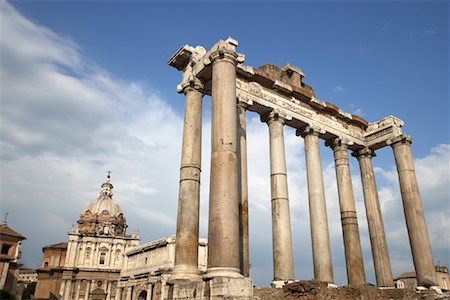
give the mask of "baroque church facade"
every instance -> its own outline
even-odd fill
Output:
[[[44,259],[40,270],[38,270],[38,282],[35,295],[42,299],[60,298],[65,299],[115,299],[118,281],[126,259],[125,253],[129,250],[138,247],[140,238],[137,234],[128,235],[126,231],[127,227],[126,219],[121,208],[113,199],[113,186],[108,175],[108,180],[102,184],[99,196],[90,203],[86,207],[81,213],[76,225],[72,227],[68,234],[68,241],[65,256],[59,265],[53,266],[60,271],[60,278],[49,278],[44,274],[49,262]],[[44,258],[46,257],[46,247],[44,247]]]
[[[125,216],[119,204],[113,200],[113,186],[108,175],[107,181],[102,184],[99,196],[86,206],[77,222],[68,233],[68,242],[51,245],[43,247],[44,256],[41,267],[37,270],[38,278],[34,299],[95,300],[146,300],[150,299],[154,300],[165,299],[170,292],[166,284],[173,269],[175,257],[175,235],[140,245],[140,237],[136,233],[126,234],[127,225]],[[207,262],[207,239],[199,239],[199,270],[205,273]]]
[[[89,294],[97,299],[114,299],[118,280],[125,261],[125,253],[139,245],[139,236],[135,234],[127,235],[126,230],[127,226],[125,217],[120,206],[112,199],[113,193],[113,187],[109,179],[101,185],[100,195],[83,210],[77,224],[70,230],[65,264],[63,270],[60,289],[65,299],[89,299]]]

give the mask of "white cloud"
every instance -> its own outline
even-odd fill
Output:
[[[29,21],[19,14],[6,2],[1,2],[2,38],[0,42],[2,67],[0,71],[2,108],[2,125],[0,130],[2,163],[1,180],[2,211],[10,211],[10,223],[29,238],[24,244],[24,263],[36,266],[42,257],[40,249],[43,245],[66,240],[66,233],[86,204],[95,198],[108,168],[113,171],[112,180],[115,186],[115,197],[124,210],[131,228],[140,227],[145,242],[173,232],[175,223],[172,212],[176,210],[177,174],[181,140],[182,118],[159,96],[138,82],[127,82],[114,77],[96,66],[80,54],[79,48],[75,43]],[[161,225],[148,227],[149,219]]]

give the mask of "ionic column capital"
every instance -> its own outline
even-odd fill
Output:
[[[204,85],[199,79],[195,77],[192,77],[187,80],[185,82],[185,80],[177,86],[177,92],[180,93],[186,94],[190,91],[194,90],[204,94],[205,90],[205,86]]]
[[[344,138],[343,138],[335,137],[337,138],[330,139],[325,141],[325,146],[327,146],[331,147],[334,151],[339,150],[347,150],[349,145],[351,144],[350,141]]]
[[[309,135],[319,136],[319,134],[321,134],[325,133],[325,129],[324,131],[321,127],[313,125],[309,125],[303,128],[300,128],[296,130],[296,134],[297,136],[301,136],[304,138]]]
[[[237,104],[238,108],[244,109],[242,110],[247,110],[249,106],[249,104],[245,102],[241,101],[237,101],[239,102]]]
[[[280,111],[276,110],[273,110],[265,114],[261,115],[261,122],[264,122],[268,124],[269,126],[272,122],[276,121],[279,121],[284,125],[287,120],[291,120],[291,117],[288,115]]]
[[[352,152],[352,156],[357,158],[359,160],[364,157],[366,157],[371,158],[376,156],[375,152],[371,149],[367,147],[365,148],[361,148],[363,149],[356,150]]]
[[[410,136],[403,134],[387,141],[387,144],[391,145],[391,147],[395,147],[397,146],[406,144],[409,145],[412,143],[412,139]]]
[[[203,61],[205,65],[213,64],[218,61],[224,61],[229,62],[235,65],[239,63],[243,63],[245,59],[244,55],[236,52],[235,50],[238,44],[237,41],[229,37],[228,39],[224,41],[222,40],[218,41],[213,47],[209,55],[205,56],[204,61]]]

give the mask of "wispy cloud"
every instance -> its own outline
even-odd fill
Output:
[[[410,30],[408,34],[410,38],[417,36],[420,36],[425,37],[434,35],[438,32],[438,28],[431,28],[433,29],[415,30]]]
[[[364,117],[365,113],[364,113],[362,108],[356,106],[355,104],[351,103],[349,105],[350,111],[352,114],[362,117]]]
[[[391,27],[391,21],[386,21],[383,25],[381,29],[383,31],[388,31]]]
[[[434,29],[428,29],[423,31],[422,34],[424,36],[428,36],[433,35],[439,30],[436,28],[432,28]]]
[[[340,85],[338,85],[334,87],[333,92],[336,93],[340,93],[345,91],[344,87]]]

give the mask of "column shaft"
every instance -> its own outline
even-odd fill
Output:
[[[210,196],[208,234],[208,272],[211,277],[223,276],[228,277],[240,277],[239,233],[239,214],[238,181],[237,140],[237,111],[236,88],[236,53],[222,49],[212,53],[212,119],[210,191]]]
[[[411,139],[405,136],[401,136],[395,140],[392,146],[395,158],[398,173],[400,188],[405,216],[413,259],[417,276],[418,285],[427,286],[437,285],[436,274],[434,266],[431,248],[424,215],[423,208],[415,173],[412,155],[410,147]]]
[[[308,129],[304,134],[304,140],[307,174],[310,219],[312,248],[313,252],[314,278],[321,281],[334,282],[330,244],[324,188],[323,178],[318,140],[318,132]]]
[[[175,276],[188,277],[198,277],[198,248],[199,226],[200,189],[201,155],[202,103],[202,92],[198,89],[189,86],[183,90],[186,96],[182,150],[179,190],[176,240],[175,249],[175,261],[174,272]]]
[[[132,287],[128,287],[126,290],[126,300],[132,300]]]
[[[247,105],[239,102],[238,107],[238,144],[239,172],[239,194],[240,202],[239,200],[240,224],[240,246],[241,252],[240,257],[241,273],[246,277],[248,277],[250,273],[249,255],[248,218],[248,194],[247,171],[247,152],[246,129],[246,109]]]
[[[64,296],[63,299],[68,299],[66,300],[72,299],[72,281],[70,280],[66,280]]]
[[[353,285],[361,285],[366,283],[360,237],[357,219],[356,209],[352,185],[348,156],[347,145],[341,142],[336,140],[332,146],[334,155],[337,183],[340,209],[345,253],[346,265],[348,284]]]
[[[273,254],[274,276],[274,281],[285,281],[294,280],[294,268],[291,229],[287,179],[283,127],[284,123],[283,119],[272,113],[268,119],[270,150],[271,187],[272,224],[272,238]]]
[[[91,282],[88,279],[87,282],[86,287],[84,300],[88,300],[89,299],[90,289]],[[121,300],[120,296],[118,299],[116,294],[116,300]]]
[[[373,152],[367,148],[359,151],[356,155],[359,161],[366,211],[368,225],[375,271],[377,286],[384,287],[392,287],[394,286],[388,250],[383,222],[376,184],[372,161]]]

